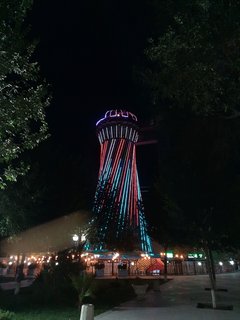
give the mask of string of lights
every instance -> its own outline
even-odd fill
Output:
[[[127,111],[117,110],[111,110],[105,113],[105,117],[99,120],[96,125],[98,137],[100,145],[100,163],[98,181],[93,210],[99,221],[99,232],[98,236],[99,240],[98,248],[103,249],[106,241],[110,234],[114,234],[116,240],[124,239],[124,235],[132,233],[139,242],[139,249],[145,252],[152,252],[152,247],[150,239],[147,233],[147,228],[139,182],[136,161],[136,144],[138,140],[138,134],[137,117],[133,114]]]

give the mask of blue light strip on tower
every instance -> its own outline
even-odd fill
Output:
[[[104,225],[99,228],[100,236],[101,241],[104,242],[109,232],[115,231],[116,239],[121,238],[121,232],[125,232],[128,229],[138,235],[141,246],[141,250],[148,253],[152,252],[151,242],[147,232],[147,228],[142,205],[142,200],[137,171],[136,167],[135,144],[138,138],[137,126],[136,125],[137,118],[131,113],[123,111],[112,110],[105,113],[105,117],[100,120],[97,125],[98,135],[101,148],[101,153],[99,175],[98,185],[95,197],[94,212],[101,217],[100,221],[104,221]],[[101,249],[105,246],[101,244]]]

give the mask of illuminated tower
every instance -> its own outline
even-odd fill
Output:
[[[104,249],[104,243],[109,242],[134,241],[138,249],[148,253],[152,252],[152,248],[150,239],[148,235],[143,206],[136,164],[136,143],[138,140],[138,134],[137,117],[130,112],[119,110],[106,111],[105,117],[99,120],[96,125],[98,138],[100,143],[100,164],[97,189],[96,191],[93,211],[98,222],[98,249]]]

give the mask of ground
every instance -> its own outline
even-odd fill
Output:
[[[217,304],[228,306],[233,306],[233,310],[221,310],[203,309],[197,308],[197,303],[207,303],[211,302],[211,292],[205,289],[209,287],[209,278],[207,275],[187,276],[174,276],[170,278],[168,282],[156,287],[151,283],[144,300],[138,300],[130,289],[132,280],[117,279],[99,280],[98,287],[100,294],[94,303],[96,313],[95,320],[155,320],[163,319],[166,320],[185,320],[189,319],[200,320],[229,320],[240,319],[240,288],[239,284],[240,276],[240,271],[233,273],[217,274],[217,288],[222,289],[226,289],[226,291],[217,291]],[[20,296],[14,296],[12,290],[4,291],[0,292],[0,304],[11,307],[7,309],[17,312],[14,320],[41,320],[45,319],[52,320],[73,320],[79,318],[79,312],[72,301],[72,307],[66,306],[60,303],[56,306],[38,305],[33,305],[32,294],[35,292],[28,288],[23,288]]]
[[[209,287],[209,279],[207,275],[189,276],[177,276],[160,287],[160,291],[149,291],[146,296],[146,299],[142,301],[138,301],[135,299],[122,304],[118,307],[95,317],[96,320],[140,320],[145,319],[157,320],[161,319],[168,320],[223,320],[231,320],[240,319],[240,288],[239,284],[240,276],[240,272],[236,273],[222,274],[217,275],[217,284],[218,288],[224,288],[229,290],[227,292],[221,291],[217,292],[217,303],[233,306],[233,310],[223,310],[201,309],[196,307],[199,302],[211,302],[211,296],[210,292],[204,289]]]

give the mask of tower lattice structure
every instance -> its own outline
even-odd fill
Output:
[[[105,113],[105,117],[99,120],[96,125],[98,138],[100,143],[100,163],[97,188],[95,195],[93,211],[98,222],[97,232],[98,234],[98,249],[104,249],[107,242],[120,242],[125,243],[133,241],[136,249],[149,253],[152,252],[152,248],[151,241],[147,233],[147,227],[138,176],[136,161],[136,144],[138,140],[138,132],[137,117],[131,112],[119,110],[110,110]]]

